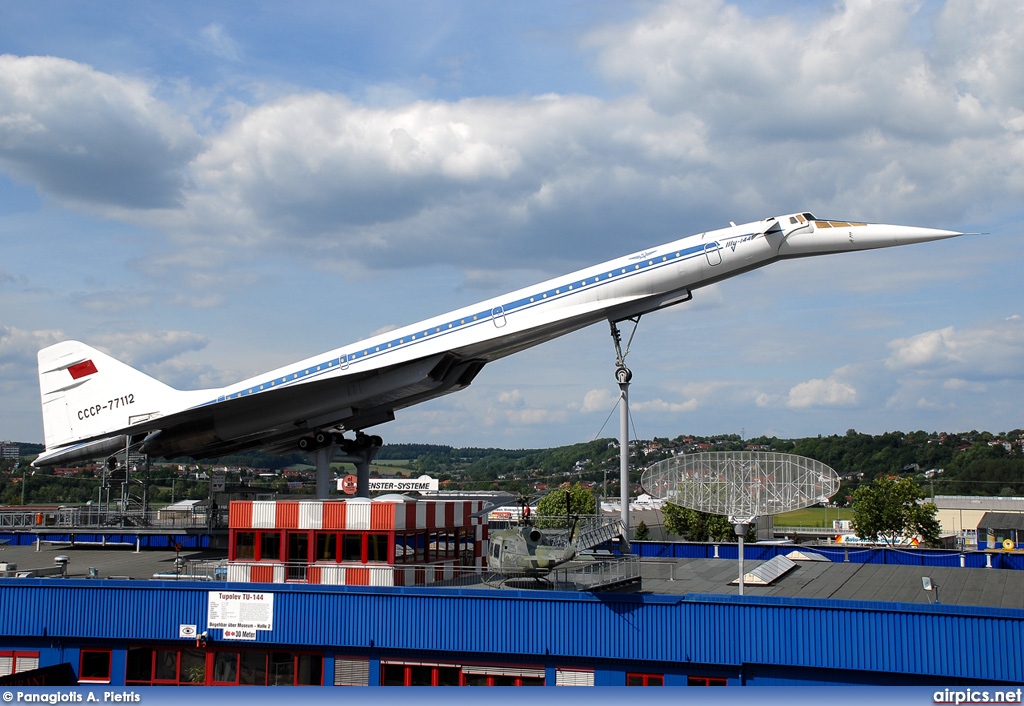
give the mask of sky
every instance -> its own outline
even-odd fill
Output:
[[[796,211],[828,218],[927,226],[981,234],[913,246],[782,262],[696,291],[693,301],[642,317],[630,350],[632,434],[641,438],[728,434],[790,438],[858,432],[1008,430],[1024,427],[1019,410],[1024,394],[1024,71],[1024,4],[973,0],[828,2],[555,0],[547,3],[415,2],[139,2],[3,3],[0,13],[0,439],[43,442],[35,353],[62,339],[82,340],[182,390],[219,386],[533,283],[704,230]],[[407,409],[375,431],[387,441],[531,449],[618,435],[614,351],[607,327],[600,324],[488,365],[467,390]]]

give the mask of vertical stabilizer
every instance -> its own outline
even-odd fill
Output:
[[[177,391],[153,378],[97,350],[77,341],[65,341],[38,351],[38,363],[45,443],[48,450],[107,435],[166,412]]]

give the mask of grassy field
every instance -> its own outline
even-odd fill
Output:
[[[839,519],[848,520],[852,519],[852,510],[848,508],[832,508],[813,507],[775,515],[774,522],[775,526],[794,527],[831,527],[834,520]]]

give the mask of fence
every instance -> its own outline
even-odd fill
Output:
[[[763,561],[795,551],[811,554],[818,554],[834,562],[926,566],[938,566],[1024,570],[1024,553],[1000,551],[985,552],[981,551],[959,552],[954,550],[910,549],[879,547],[853,547],[806,545],[777,545],[745,544],[744,551],[744,560]],[[731,543],[714,544],[678,542],[655,542],[633,541],[632,553],[644,558],[705,558],[738,559],[738,545]]]
[[[87,528],[106,529],[111,527],[126,528],[179,529],[226,528],[227,513],[219,511],[211,518],[204,507],[198,507],[188,510],[161,510],[151,511],[131,510],[121,511],[115,505],[44,508],[4,508],[0,513],[0,529]]]

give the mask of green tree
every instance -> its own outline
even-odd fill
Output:
[[[737,539],[733,525],[726,516],[701,512],[670,503],[665,503],[662,508],[664,518],[665,528],[669,533],[679,535],[688,541],[701,542],[715,541],[722,542],[735,542]],[[756,530],[752,524],[744,538],[753,542],[756,538]]]
[[[540,517],[563,517],[567,515],[591,515],[596,514],[596,500],[592,492],[578,482],[567,489],[554,490],[545,496],[538,502],[537,512]],[[567,512],[567,497],[569,501],[569,506]]]
[[[859,537],[892,545],[900,538],[919,535],[927,546],[938,546],[940,526],[936,518],[937,507],[932,503],[920,503],[924,496],[914,479],[907,477],[879,476],[871,485],[863,485],[855,491],[852,504],[853,514],[852,522],[854,530]]]
[[[649,540],[651,534],[649,529],[645,522],[641,520],[637,526],[635,531],[634,538],[635,540],[640,541]]]

